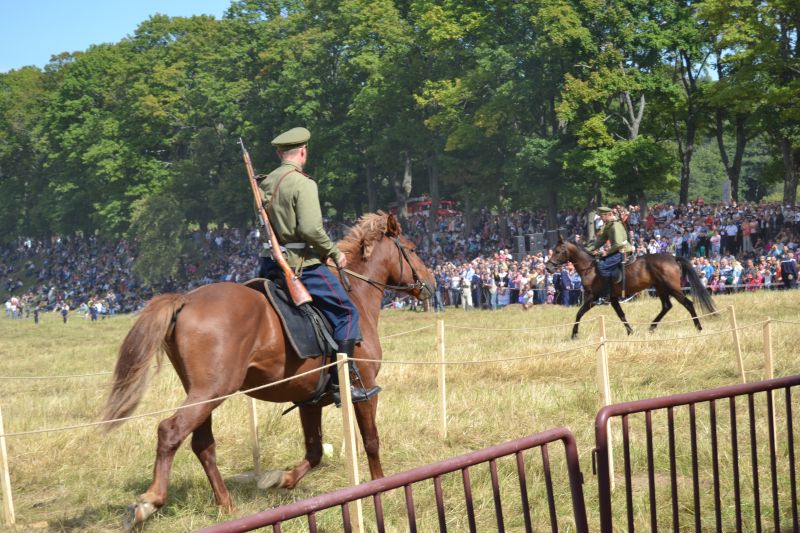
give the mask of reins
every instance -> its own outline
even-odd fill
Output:
[[[404,271],[404,263],[407,262],[411,270],[414,284],[396,285],[380,282],[346,268],[339,269],[340,273],[345,273],[368,283],[374,287],[382,291],[386,289],[404,291],[417,289],[427,292],[429,297],[432,297],[432,289],[420,277],[417,271],[408,256],[408,251],[399,241],[398,237],[391,237],[399,252],[400,268],[400,278],[402,279]]]

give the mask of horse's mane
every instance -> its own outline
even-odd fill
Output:
[[[349,231],[347,235],[337,243],[340,250],[348,255],[348,259],[355,258],[366,260],[370,257],[373,246],[378,241],[382,239],[387,230],[387,214],[380,211],[376,213],[370,213],[363,215]]]
[[[569,242],[576,246],[577,249],[582,252],[591,255],[591,254],[582,243],[576,241],[572,239],[571,239],[567,242]]]

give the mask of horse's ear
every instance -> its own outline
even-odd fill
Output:
[[[564,242],[563,236],[560,232],[558,235],[558,244],[563,244]]]
[[[386,235],[390,237],[394,237],[399,236],[402,232],[401,228],[399,223],[394,215],[390,213],[387,216]]]

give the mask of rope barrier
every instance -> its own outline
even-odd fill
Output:
[[[176,407],[161,409],[161,410],[115,419],[61,427],[57,428],[46,428],[22,432],[16,432],[0,434],[0,437],[11,437],[63,431],[86,428],[148,417],[174,411],[227,399],[233,397],[276,386],[307,375],[335,366],[338,363],[334,362],[296,375],[288,378],[242,391],[238,391],[230,394]]]
[[[381,340],[404,335],[421,331],[435,327],[435,325],[429,325],[413,330],[392,334],[380,337],[378,338]]]
[[[762,326],[767,323],[767,321],[763,321],[750,324],[736,328],[732,328],[723,330],[718,330],[711,332],[698,334],[693,336],[665,338],[649,339],[606,339],[606,342],[613,343],[646,343],[672,341],[688,340],[717,335],[723,333],[730,333],[758,326]]]
[[[445,327],[451,329],[456,329],[480,331],[530,331],[546,329],[553,329],[563,327],[573,326],[580,322],[572,322],[546,326],[542,326],[530,328],[479,328],[463,326],[456,326],[445,324]],[[582,322],[584,324],[598,320],[598,317],[592,317]]]
[[[695,318],[690,317],[688,318],[669,320],[662,320],[658,322],[659,325],[691,321]],[[723,311],[721,308],[712,312],[704,314],[698,315],[697,316],[698,319],[717,315],[722,313]],[[648,321],[636,322],[628,321],[629,324],[634,325],[648,325],[653,323],[653,321]]]
[[[589,347],[593,347],[598,344],[595,342],[559,351],[539,353],[526,356],[486,360],[456,361],[447,361],[443,363],[438,361],[391,361],[383,360],[383,361],[368,359],[353,358],[350,360],[367,363],[379,363],[403,365],[403,364],[412,365],[443,365],[447,366],[470,365],[523,360],[543,356],[556,355],[581,350]]]
[[[109,375],[113,373],[113,371],[103,371],[99,372],[86,374],[62,375],[36,376],[0,376],[0,380],[40,380],[63,379],[68,379],[90,377],[105,375]],[[435,326],[433,325],[429,325],[417,329],[393,334],[380,337],[381,340],[417,332],[432,328]]]
[[[102,371],[104,372],[99,372],[87,374],[65,375],[39,376],[0,376],[0,380],[39,380],[62,379],[80,378],[111,374],[111,371]]]
[[[691,336],[653,339],[603,339],[598,343],[589,343],[563,350],[499,359],[443,362],[433,361],[397,361],[350,358],[354,361],[375,364],[442,365],[451,366],[485,364],[515,361],[579,351],[589,347],[599,348],[607,343],[647,343],[688,340],[712,336],[762,326],[770,322],[790,324],[800,324],[796,321],[779,320],[771,319],[734,328]],[[0,437],[13,437],[86,428],[149,417],[218,401],[279,385],[331,367],[338,363],[334,362],[279,381],[236,392],[226,395],[188,404],[116,419],[67,426],[1,434]],[[111,374],[107,371],[87,374],[52,376],[0,376],[0,379],[34,380],[79,378]],[[453,329],[470,329],[478,331],[528,331],[568,326],[576,323],[569,323],[533,328],[473,328],[457,326],[448,326]],[[429,325],[417,329],[385,336],[380,339],[384,339],[430,329],[434,325]],[[702,316],[709,316],[720,312],[719,310]],[[685,321],[684,318],[673,322]],[[596,316],[589,320],[597,320]]]
[[[771,319],[770,322],[774,323],[787,324],[796,325],[800,325],[800,321],[793,321],[785,320]]]

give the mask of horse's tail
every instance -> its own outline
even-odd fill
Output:
[[[158,353],[156,373],[160,369],[168,335],[176,313],[186,302],[186,298],[179,294],[165,294],[153,298],[144,309],[136,322],[127,335],[119,350],[119,356],[115,367],[111,390],[102,413],[102,420],[107,421],[125,417],[131,414],[139,403],[147,387],[150,363],[154,355]],[[119,425],[121,421],[106,424],[106,430],[110,430]]]
[[[681,268],[682,273],[689,282],[692,294],[699,303],[702,309],[707,313],[714,313],[716,309],[708,291],[703,285],[691,261],[684,257],[680,256],[675,258]]]

